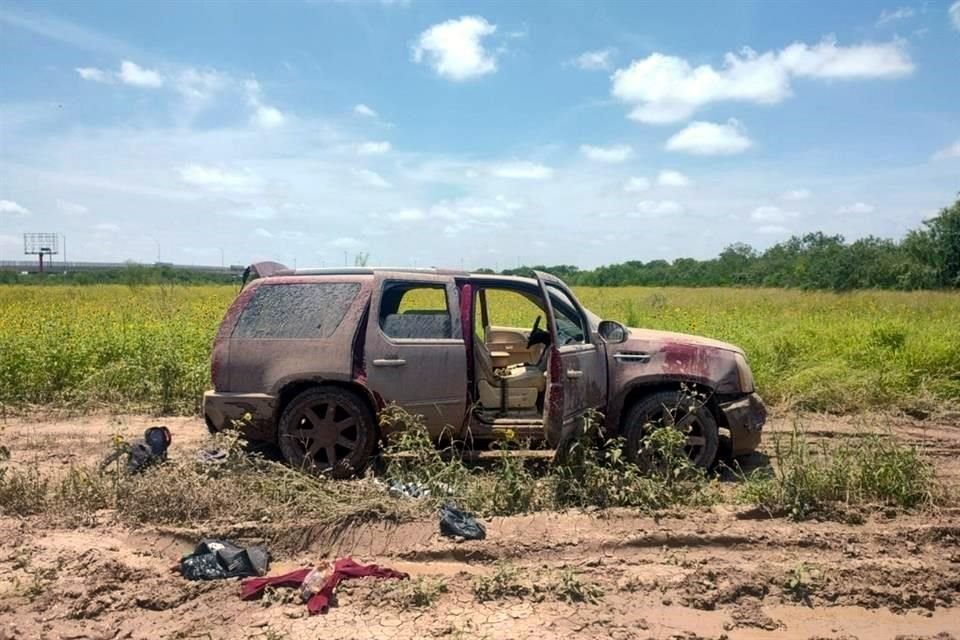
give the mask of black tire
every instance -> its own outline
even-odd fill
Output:
[[[628,410],[623,425],[623,432],[626,438],[626,454],[632,459],[636,460],[640,451],[643,438],[651,425],[655,427],[681,424],[688,436],[687,453],[693,463],[705,469],[709,468],[715,461],[719,444],[719,432],[716,420],[708,407],[702,401],[683,391],[676,390],[656,392],[639,400]]]
[[[315,474],[329,473],[334,478],[347,478],[363,470],[368,462],[376,442],[376,424],[374,414],[359,396],[347,390],[334,387],[319,387],[306,390],[295,397],[284,409],[278,424],[278,444],[285,458],[293,467]]]

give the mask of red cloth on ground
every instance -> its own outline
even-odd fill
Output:
[[[320,590],[310,598],[307,604],[310,615],[327,612],[336,588],[342,580],[351,578],[370,577],[398,579],[409,579],[408,574],[373,564],[369,565],[362,565],[355,562],[349,557],[335,560],[333,572],[328,576]],[[241,583],[241,599],[248,600],[260,598],[267,586],[300,587],[311,569],[303,568],[280,576],[244,579]]]
[[[373,564],[369,565],[361,565],[353,561],[350,557],[339,559],[334,563],[334,570],[328,577],[320,591],[313,595],[307,603],[309,613],[313,615],[319,613],[326,613],[336,588],[342,580],[350,578],[371,577],[397,579],[405,579],[410,578],[408,574]]]
[[[267,586],[288,587],[300,587],[312,568],[299,569],[279,576],[270,576],[244,579],[241,583],[241,600],[248,600],[259,599]]]

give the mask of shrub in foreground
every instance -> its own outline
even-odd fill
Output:
[[[739,492],[740,500],[759,506],[772,514],[782,514],[798,520],[817,515],[837,514],[852,507],[875,504],[911,509],[931,505],[936,501],[938,490],[933,468],[920,454],[916,447],[903,444],[890,437],[873,434],[860,435],[837,443],[826,441],[815,447],[797,427],[787,437],[776,435],[773,442],[777,463],[774,471],[765,475],[755,472],[746,478]]]

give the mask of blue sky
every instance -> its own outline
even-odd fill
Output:
[[[20,259],[23,231],[64,233],[72,260],[135,260],[219,264],[270,258],[293,265],[335,265],[366,251],[374,264],[467,266],[571,263],[586,267],[626,260],[712,256],[735,241],[761,248],[806,231],[897,237],[953,200],[960,187],[960,2],[499,3],[402,1],[196,2],[0,2],[0,259]]]

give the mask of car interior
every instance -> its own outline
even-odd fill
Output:
[[[477,392],[480,409],[483,413],[497,417],[521,417],[536,418],[542,415],[546,381],[547,346],[550,336],[543,328],[545,312],[536,298],[517,291],[491,288],[480,288],[475,295],[474,308],[474,354],[477,376]],[[517,324],[520,319],[531,322],[528,329],[506,325]],[[509,316],[495,317],[499,314],[505,314],[509,309]]]
[[[539,296],[530,291],[494,286],[481,285],[474,292],[473,352],[476,376],[476,405],[474,413],[485,423],[508,422],[534,423],[542,420],[547,380],[547,361],[551,336],[546,327],[547,313]],[[395,339],[435,339],[452,337],[451,318],[445,291],[442,286],[419,283],[395,283],[387,286],[381,296],[379,321],[384,334]],[[563,309],[564,299],[554,300],[557,310],[558,334],[564,345],[583,339],[578,320]]]

